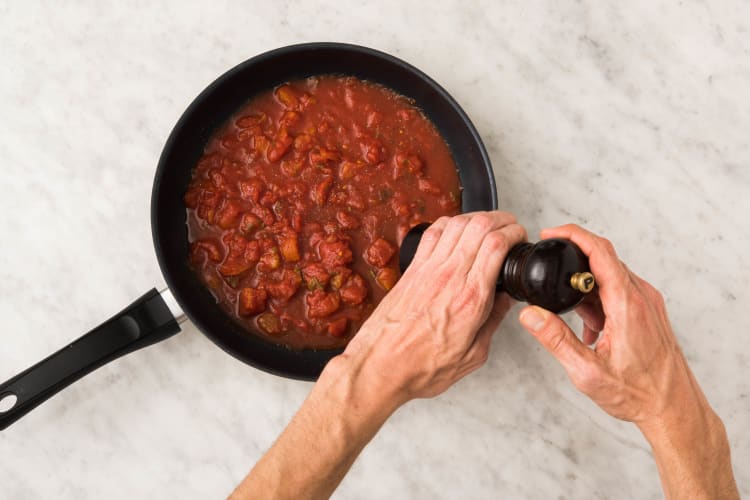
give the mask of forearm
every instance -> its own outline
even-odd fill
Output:
[[[728,441],[724,425],[700,392],[699,398],[683,402],[672,412],[667,413],[657,421],[640,427],[652,448],[666,498],[671,499],[693,498],[720,499],[738,499],[739,495],[734,479]]]
[[[359,454],[398,405],[392,397],[374,397],[357,360],[343,356],[334,360],[326,368],[301,408],[273,446],[256,465],[230,498],[235,499],[316,499],[329,497],[340,482]]]

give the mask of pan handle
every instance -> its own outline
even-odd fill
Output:
[[[163,340],[179,332],[180,328],[176,316],[180,317],[181,312],[167,289],[164,297],[154,288],[107,321],[45,359],[0,385],[0,431],[4,429],[64,388],[101,366],[126,354]]]

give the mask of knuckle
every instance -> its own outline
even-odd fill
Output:
[[[515,224],[517,223],[517,219],[513,213],[509,212],[499,212],[508,220],[508,224]]]
[[[605,253],[612,256],[616,256],[616,252],[613,243],[609,240],[605,238],[599,238],[599,243],[601,248],[604,252]]]
[[[442,228],[446,226],[449,221],[450,221],[451,217],[447,216],[441,216],[430,225],[430,227]]]
[[[443,230],[441,226],[437,226],[434,224],[429,227],[425,231],[422,236],[422,239],[427,241],[434,242],[438,241],[442,234]]]
[[[485,364],[488,360],[489,356],[489,348],[482,347],[475,352],[474,359],[475,363],[481,366]]]
[[[454,217],[450,218],[446,226],[446,230],[462,230],[466,226],[468,221],[466,216],[459,215]]]
[[[471,220],[469,221],[469,225],[478,232],[485,233],[489,231],[493,226],[493,219],[488,213],[484,212],[480,212],[472,216]]]
[[[583,363],[581,366],[577,367],[573,381],[576,386],[583,392],[587,394],[593,393],[600,383],[600,372],[597,366],[593,363]]]
[[[510,243],[507,238],[503,233],[499,232],[493,232],[488,234],[485,238],[485,243],[488,247],[488,249],[494,253],[497,252],[505,252],[510,248]]]
[[[515,244],[520,242],[527,241],[527,233],[525,227],[514,223],[509,228],[511,232],[511,243]]]
[[[554,326],[547,331],[546,338],[546,342],[548,347],[551,352],[555,353],[559,353],[563,348],[565,343],[566,333],[564,329],[559,326]]]
[[[650,292],[652,301],[659,307],[662,308],[665,306],[665,298],[662,292],[661,292],[649,284],[647,284],[648,288]]]

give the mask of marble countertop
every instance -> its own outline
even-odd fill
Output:
[[[152,286],[164,286],[150,240],[149,202],[153,172],[165,138],[188,103],[221,72],[257,53],[294,42],[331,40],[358,43],[390,52],[420,67],[452,93],[475,122],[491,154],[503,209],[514,211],[533,235],[542,227],[573,221],[611,238],[625,262],[665,293],[674,328],[700,384],[727,426],[740,491],[750,496],[750,383],[750,317],[746,311],[750,300],[750,5],[740,0],[717,2],[453,2],[373,2],[350,8],[330,2],[216,2],[70,2],[63,5],[28,2],[0,3],[0,234],[0,380],[8,379],[104,320]],[[0,498],[17,499],[217,498],[227,494],[278,435],[310,389],[310,384],[264,374],[226,355],[188,323],[180,335],[107,365],[55,397],[0,434]],[[611,419],[572,387],[562,369],[518,326],[515,308],[496,336],[488,364],[442,396],[402,407],[367,448],[335,494],[338,499],[660,498],[659,480],[647,444],[632,425]]]

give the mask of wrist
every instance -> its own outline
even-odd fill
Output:
[[[351,427],[351,431],[368,437],[368,441],[403,402],[395,391],[390,389],[383,376],[371,367],[371,363],[367,363],[366,357],[345,353],[334,358],[327,364],[313,390],[312,397],[323,400],[332,407],[334,416]]]
[[[666,411],[646,421],[636,423],[639,429],[656,453],[662,448],[674,449],[681,446],[694,446],[696,442],[712,442],[714,437],[721,433],[723,426],[720,419],[707,404],[696,403],[690,407],[683,407]]]

